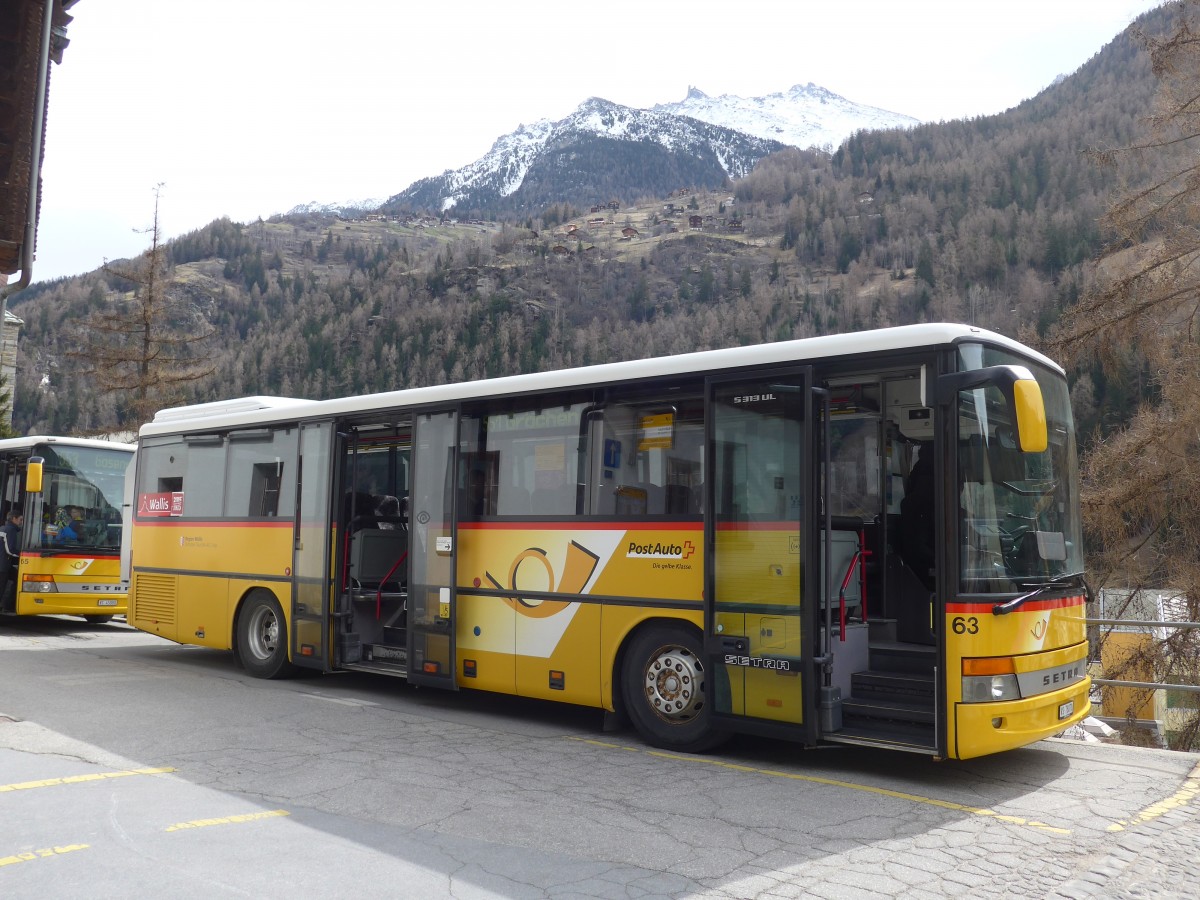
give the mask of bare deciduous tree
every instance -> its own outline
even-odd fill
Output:
[[[1094,581],[1132,589],[1168,587],[1186,601],[1185,618],[1200,622],[1200,519],[1196,506],[1200,493],[1200,30],[1200,0],[1182,0],[1173,29],[1165,36],[1140,35],[1159,83],[1156,106],[1147,120],[1147,137],[1132,146],[1095,152],[1098,163],[1116,168],[1129,184],[1103,219],[1110,236],[1089,292],[1065,314],[1050,343],[1050,352],[1081,364],[1098,363],[1111,383],[1144,377],[1146,385],[1132,419],[1120,429],[1098,438],[1083,460],[1083,505]],[[1162,681],[1175,676],[1200,684],[1200,633],[1176,629],[1170,637],[1152,643],[1128,661],[1125,672],[1106,672],[1106,677]],[[1180,747],[1193,745],[1196,722],[1177,740]]]
[[[127,265],[104,264],[105,273],[133,286],[132,290],[110,299],[103,308],[95,311],[86,320],[81,346],[67,354],[98,393],[115,395],[120,421],[112,425],[136,428],[152,418],[156,410],[182,401],[184,386],[208,377],[214,370],[210,355],[204,346],[215,331],[202,314],[184,301],[169,278],[165,243],[162,239],[159,218],[162,184],[156,186],[153,224],[147,231],[151,238],[150,246],[138,259]]]

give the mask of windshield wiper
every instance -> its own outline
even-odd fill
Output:
[[[1028,496],[1043,497],[1057,490],[1058,482],[1055,480],[1037,483],[1035,487],[1031,489],[1022,488],[1010,481],[998,480],[997,483],[1013,493],[1022,496]]]
[[[1034,587],[1030,591],[1009,601],[993,606],[992,611],[994,615],[1005,615],[1018,609],[1027,602],[1053,590],[1065,587],[1082,587],[1089,602],[1092,598],[1091,590],[1087,583],[1083,571],[1055,576],[1044,582],[1037,582],[1035,586],[1029,583],[1022,584],[1023,587]]]
[[[36,549],[43,556],[54,556],[69,553],[95,554],[107,552],[111,553],[120,550],[119,546],[91,545],[69,545],[62,545],[44,546]]]

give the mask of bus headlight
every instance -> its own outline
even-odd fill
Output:
[[[42,594],[53,593],[57,592],[57,587],[51,575],[28,575],[23,577],[22,590],[27,593]]]
[[[1020,695],[1016,675],[1012,674],[966,676],[962,677],[962,701],[971,703],[990,702],[1019,699]]]

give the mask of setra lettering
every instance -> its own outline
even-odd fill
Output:
[[[1082,667],[1077,665],[1070,668],[1047,674],[1043,676],[1043,685],[1047,686],[1079,680],[1082,678]]]
[[[725,665],[775,670],[780,671],[791,671],[791,665],[789,661],[769,658],[743,656],[737,654],[726,654],[724,661]]]

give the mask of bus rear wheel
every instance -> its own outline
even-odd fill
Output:
[[[270,679],[290,675],[293,670],[288,658],[288,644],[286,623],[279,603],[270,593],[261,590],[252,592],[247,598],[238,619],[237,634],[237,647],[240,660],[244,668],[253,676]]]
[[[712,727],[711,710],[705,693],[708,674],[699,636],[690,630],[666,626],[652,626],[636,634],[626,652],[623,668],[622,691],[628,713],[637,730],[647,742],[657,747],[682,752],[699,752],[713,748],[725,740],[729,734]]]
[[[104,624],[109,622],[114,617],[111,615],[95,614],[93,615],[87,615],[83,616],[85,621],[91,624]]]

